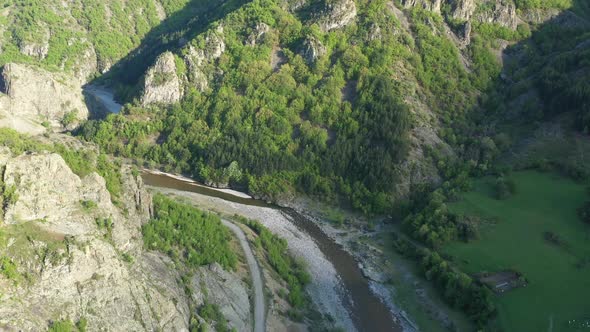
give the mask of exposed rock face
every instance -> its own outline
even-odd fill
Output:
[[[26,273],[30,276],[22,287],[1,276],[0,326],[9,330],[44,330],[51,320],[87,318],[90,328],[123,331],[146,331],[163,330],[186,331],[190,315],[188,300],[179,282],[180,276],[170,266],[172,262],[161,254],[143,252],[140,230],[141,223],[146,221],[150,207],[140,178],[134,178],[129,171],[123,172],[124,195],[133,206],[125,217],[111,202],[104,179],[94,173],[81,179],[72,172],[61,157],[55,154],[37,154],[7,157],[5,150],[1,159],[5,163],[4,182],[9,186],[15,186],[19,199],[6,208],[3,228],[10,234],[6,251],[18,264],[20,273]],[[109,217],[114,224],[111,233],[99,227],[96,220]],[[80,200],[95,202],[96,207],[89,210],[82,207]],[[133,261],[122,259],[123,252],[134,257]]]
[[[79,82],[88,82],[92,75],[98,71],[98,63],[96,51],[92,45],[88,44],[88,47],[85,51],[80,58],[77,59],[77,65],[73,67],[75,68],[74,73]]]
[[[303,58],[309,63],[313,63],[319,58],[323,56],[327,53],[326,47],[322,44],[320,40],[312,36],[307,38],[304,43],[302,49],[300,53]]]
[[[265,35],[270,31],[270,27],[267,24],[263,23],[258,23],[255,28],[251,35],[249,36],[247,41],[247,45],[254,46],[255,46],[263,41]]]
[[[219,26],[215,32],[209,33],[205,39],[205,47],[202,49],[198,49],[191,45],[188,46],[187,55],[185,56],[185,60],[188,65],[189,72],[188,75],[189,80],[198,90],[202,92],[206,90],[209,84],[209,75],[206,74],[206,67],[222,56],[225,51],[226,46],[222,37],[223,33],[223,27]],[[259,28],[264,29],[264,25]]]
[[[47,56],[49,52],[49,47],[48,43],[22,43],[20,46],[20,52],[25,55],[35,57],[41,60],[45,59]]]
[[[560,11],[557,9],[528,9],[522,11],[520,17],[525,21],[529,23],[536,24],[540,24],[545,22],[559,15]]]
[[[479,1],[475,0],[401,0],[401,4],[406,8],[410,8],[419,7],[423,9],[437,13],[441,13],[442,4],[447,3],[450,5],[451,9],[450,13],[452,18],[461,21],[469,21],[474,19],[480,22],[491,23],[496,24],[513,29],[516,29],[519,19],[516,14],[516,6],[512,0],[483,0]],[[478,5],[480,5],[481,10],[478,9]]]
[[[462,44],[460,45],[464,47],[470,44],[471,38],[470,40],[472,27],[471,22],[467,21],[462,26],[457,36]]]
[[[326,2],[326,7],[319,20],[318,23],[322,31],[327,32],[336,29],[340,29],[350,24],[355,20],[357,13],[357,9],[354,0],[331,0]]]
[[[71,129],[75,128],[79,122],[88,118],[88,110],[83,101],[81,88],[74,83],[70,84],[68,79],[58,74],[19,64],[6,64],[2,69],[0,80],[0,111],[0,126],[13,128],[19,131],[36,134],[47,130],[40,124],[46,122],[50,127]],[[65,116],[70,113],[74,115],[67,124],[63,121]]]
[[[72,227],[64,225],[68,234],[76,235],[84,233],[89,230],[82,224],[78,223],[78,216],[74,213],[80,209],[80,200],[86,200],[85,195],[90,195],[102,208],[106,208],[110,201],[109,193],[104,190],[87,191],[81,179],[74,174],[59,155],[55,154],[48,155],[23,155],[9,161],[6,165],[4,175],[4,183],[9,186],[13,185],[17,187],[20,198],[16,204],[9,206],[5,214],[5,223],[22,223],[37,220],[45,220],[51,223],[67,224],[72,223]],[[99,181],[93,176],[89,176],[87,182],[91,186]]]
[[[377,40],[382,38],[382,32],[380,26],[374,23],[371,26],[369,34],[369,40]]]
[[[250,315],[250,304],[246,285],[237,276],[226,271],[218,264],[214,263],[208,267],[203,267],[196,273],[191,282],[194,289],[200,289],[203,285],[207,290],[207,302],[218,305],[225,318],[228,320],[230,326],[238,331],[249,331],[252,329]],[[194,293],[193,299],[197,305],[204,303],[203,293]]]
[[[466,21],[470,20],[476,8],[475,0],[451,0],[451,16],[457,20]]]
[[[50,33],[45,26],[43,33],[43,35],[39,41],[19,41],[19,50],[22,54],[33,57],[37,58],[38,60],[42,60],[46,58],[49,52],[49,43]]]
[[[516,6],[512,0],[487,0],[486,3],[491,5],[490,10],[484,10],[476,14],[475,17],[478,21],[486,23],[492,23],[512,29],[516,29],[518,22],[518,18],[516,14]]]
[[[420,7],[426,10],[432,11],[438,13],[440,13],[442,0],[402,0],[401,2],[404,7],[407,8]]]
[[[148,71],[145,77],[143,94],[141,100],[143,106],[156,103],[159,104],[171,104],[180,101],[182,96],[181,83],[177,73],[175,59],[174,55],[170,52],[166,52],[159,56],[155,63]]]

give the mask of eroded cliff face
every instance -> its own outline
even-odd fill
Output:
[[[222,56],[226,49],[226,45],[223,39],[223,26],[219,25],[214,31],[210,31],[203,39],[204,46],[200,47],[191,43],[186,47],[186,51],[183,57],[188,69],[187,75],[190,86],[191,86],[202,92],[206,91],[209,86],[209,82],[213,79],[215,73],[212,69],[216,60]],[[264,26],[260,25],[260,31],[256,35],[251,42],[255,43],[265,33]]]
[[[417,7],[440,14],[444,6],[448,7],[448,12],[453,19],[461,21],[466,21],[475,20],[479,22],[497,24],[501,26],[516,29],[519,21],[516,11],[516,6],[512,0],[401,0],[401,3],[404,8],[413,8]]]
[[[141,179],[133,176],[129,170],[123,172],[125,194],[122,204],[127,211],[126,215],[112,203],[103,178],[94,173],[81,178],[72,172],[61,156],[51,153],[36,153],[13,156],[5,150],[3,154],[3,180],[5,188],[13,188],[17,198],[4,206],[4,220],[0,227],[4,236],[0,252],[16,264],[18,273],[15,277],[0,276],[0,287],[2,291],[0,306],[0,325],[10,330],[42,330],[51,321],[66,319],[76,320],[84,316],[94,328],[103,327],[109,330],[186,330],[190,314],[187,300],[182,286],[178,284],[179,274],[168,267],[171,263],[168,258],[160,254],[143,252],[140,225],[149,220],[151,198],[141,183]]]
[[[357,9],[354,0],[337,0],[333,1],[328,1],[325,8],[320,14],[318,21],[321,30],[325,32],[343,28],[354,22],[357,15]]]
[[[148,71],[145,76],[143,94],[141,98],[141,103],[144,105],[155,104],[171,104],[180,101],[182,96],[181,83],[177,73],[177,70],[174,55],[170,52],[166,52],[159,56],[155,63]]]
[[[519,21],[516,12],[516,6],[512,0],[488,0],[482,2],[481,5],[488,8],[479,11],[474,17],[479,21],[485,23],[492,23],[515,30]]]
[[[423,9],[440,13],[442,0],[402,0],[401,3],[405,8],[419,7]]]
[[[144,251],[141,226],[149,221],[153,210],[151,195],[144,187],[141,178],[126,165],[121,170],[122,192],[118,203],[114,205],[104,179],[95,173],[80,177],[73,172],[60,155],[47,152],[29,153],[14,155],[5,147],[0,152],[0,166],[5,197],[12,197],[4,200],[0,225],[0,257],[2,269],[0,273],[0,330],[15,331],[43,331],[53,322],[64,320],[77,321],[82,318],[87,319],[89,331],[103,330],[120,331],[188,331],[191,317],[207,325],[194,311],[206,301],[219,305],[229,321],[229,326],[242,330],[251,326],[248,288],[240,275],[224,271],[219,266],[199,268],[195,275],[192,294],[186,293],[180,274],[171,260],[163,254]],[[8,272],[6,263],[14,266],[14,272]],[[73,139],[63,139],[69,142],[85,147]]]
[[[0,86],[0,126],[13,128],[21,132],[37,134],[44,132],[48,127],[57,130],[70,130],[74,128],[81,122],[88,118],[89,112],[84,101],[80,85],[69,77],[59,73],[53,73],[31,66],[11,63],[6,65],[1,69]]]

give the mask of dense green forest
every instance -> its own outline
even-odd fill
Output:
[[[166,253],[174,260],[182,263],[189,268],[194,268],[216,262],[227,269],[236,269],[237,258],[229,245],[230,235],[229,230],[222,225],[218,216],[201,211],[190,205],[178,202],[158,193],[154,198],[154,218],[142,227],[144,243],[148,249],[157,250]]]
[[[438,133],[452,143],[468,145],[476,151],[482,143],[477,141],[463,142],[459,133],[470,127],[467,111],[476,106],[476,91],[488,87],[492,73],[497,73],[498,64],[483,64],[489,57],[489,51],[478,44],[471,50],[482,63],[476,71],[466,72],[460,63],[458,51],[442,33],[432,33],[432,29],[444,31],[441,16],[417,9],[411,12],[412,32],[401,30],[401,23],[392,15],[386,15],[386,1],[373,1],[359,4],[359,23],[343,30],[324,33],[314,24],[306,26],[305,10],[295,13],[288,12],[272,1],[253,1],[228,15],[219,23],[212,23],[212,29],[222,24],[226,51],[217,61],[216,67],[225,73],[207,91],[199,92],[190,87],[182,102],[168,107],[156,106],[145,108],[128,105],[122,115],[111,115],[103,121],[90,121],[80,131],[80,135],[99,144],[112,154],[138,158],[173,171],[186,173],[207,183],[245,187],[253,194],[278,200],[286,193],[302,192],[332,203],[345,203],[366,213],[382,213],[388,210],[394,197],[393,192],[403,173],[401,164],[406,161],[412,147],[411,130],[425,120],[414,117],[421,106],[407,101],[401,96],[425,94],[427,103],[447,126]],[[329,53],[310,63],[299,52],[310,37],[320,40]],[[243,43],[255,25],[262,21],[273,28],[259,45],[252,47]],[[270,67],[268,60],[276,47],[281,47],[286,62],[279,69]],[[408,82],[395,79],[404,65],[416,72],[415,80],[408,73]],[[371,38],[375,24],[379,24],[381,39]],[[203,44],[206,33],[190,43],[196,47]]]

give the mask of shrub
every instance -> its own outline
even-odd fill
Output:
[[[7,257],[4,257],[0,258],[0,274],[4,275],[7,279],[16,280],[17,280],[20,274],[18,272],[16,264],[9,258]]]
[[[49,328],[48,332],[74,332],[78,330],[70,320],[59,320],[61,321],[52,322]]]
[[[223,315],[219,307],[215,304],[205,302],[199,309],[199,315],[204,319],[209,322],[215,322],[215,330],[218,332],[224,332],[229,331],[227,324],[227,319]]]
[[[96,207],[97,209],[97,203],[91,200],[81,200],[80,203],[84,210],[87,212],[94,210]]]
[[[289,292],[287,298],[290,304],[296,308],[301,308],[305,303],[304,288],[310,281],[310,276],[306,271],[303,262],[297,260],[291,257],[288,252],[287,241],[274,234],[257,221],[244,218],[239,219],[258,234],[256,241],[257,246],[263,248],[266,252],[266,256],[270,264],[283,280],[287,283]]]
[[[76,326],[79,332],[86,332],[87,324],[87,320],[85,317],[81,317],[76,324]]]
[[[61,124],[66,128],[77,121],[78,113],[77,109],[72,111],[68,112],[67,111],[64,115],[61,121]]]
[[[501,176],[496,179],[494,183],[494,192],[496,199],[497,199],[501,200],[506,199],[512,195],[516,192],[516,186],[514,181]]]
[[[2,192],[2,197],[3,205],[4,209],[10,205],[15,204],[18,200],[19,196],[17,192],[16,191],[16,186],[12,185],[3,185]]]

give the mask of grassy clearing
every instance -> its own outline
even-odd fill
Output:
[[[590,263],[583,267],[575,266],[583,260],[590,258],[590,228],[579,220],[575,211],[589,198],[585,186],[553,173],[541,173],[534,171],[523,171],[510,176],[516,182],[516,193],[504,201],[493,199],[492,179],[488,178],[477,181],[472,192],[464,194],[462,200],[450,206],[455,212],[481,216],[490,221],[480,226],[481,239],[468,243],[455,243],[447,246],[444,252],[455,257],[455,263],[467,273],[512,269],[522,272],[529,282],[527,287],[514,290],[497,297],[498,322],[502,329],[508,331],[548,331],[552,319],[553,331],[577,331],[582,328],[578,323],[570,324],[571,320],[581,321],[590,319],[590,297],[588,291],[590,287]],[[544,232],[552,232],[558,236],[563,245],[557,245],[545,239]]]

